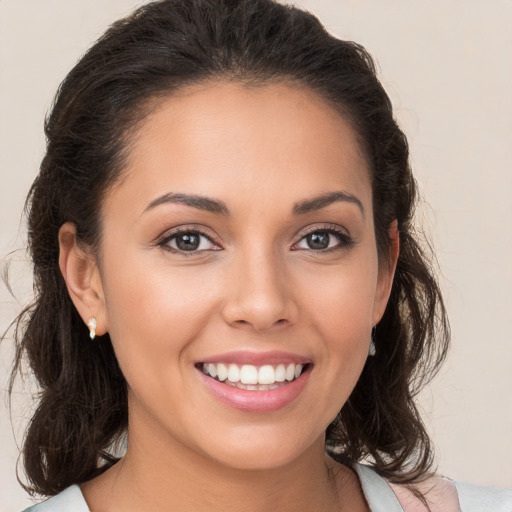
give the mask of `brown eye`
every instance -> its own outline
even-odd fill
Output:
[[[158,244],[168,250],[175,253],[187,255],[187,253],[198,253],[203,251],[216,250],[220,249],[216,246],[209,237],[203,233],[193,230],[182,230],[170,234]]]
[[[200,245],[200,236],[195,233],[185,233],[177,235],[175,238],[177,248],[184,251],[192,251],[197,250]]]
[[[329,247],[330,238],[334,236],[326,232],[322,232],[318,231],[318,232],[313,233],[306,236],[306,240],[308,245],[310,249],[325,249]]]
[[[346,248],[353,244],[351,237],[346,233],[338,229],[331,228],[329,229],[319,229],[312,231],[304,236],[296,246],[299,249],[303,249],[317,251],[327,251]]]
[[[337,226],[321,227],[311,230],[302,237],[297,244],[293,246],[292,250],[306,250],[325,253],[340,250],[347,249],[354,245],[354,241],[350,235],[343,229]]]

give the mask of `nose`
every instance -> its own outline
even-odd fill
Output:
[[[283,263],[270,250],[265,252],[261,251],[257,254],[253,253],[249,256],[240,255],[233,267],[229,271],[228,284],[225,291],[225,300],[222,313],[224,320],[232,327],[245,328],[258,332],[263,332],[271,329],[293,324],[297,321],[299,310],[293,292],[293,284],[290,280]]]

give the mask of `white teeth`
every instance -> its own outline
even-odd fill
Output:
[[[240,371],[240,382],[244,384],[258,384],[258,371],[256,367],[252,365],[243,365]]]
[[[266,391],[276,389],[282,386],[276,383],[267,385],[261,384],[253,385],[249,385],[243,384],[239,382],[233,383],[227,380],[224,384],[241,389],[253,391]]]
[[[258,382],[261,384],[271,384],[275,383],[275,373],[274,368],[270,365],[265,365],[261,367],[260,368],[258,372]]]
[[[269,365],[264,365],[260,367],[248,364],[240,366],[236,364],[210,363],[204,363],[202,366],[203,373],[217,379],[222,382],[244,389],[256,390],[267,389],[274,389],[281,386],[278,384],[287,381],[291,382],[300,376],[305,365],[291,363],[287,364]]]
[[[240,370],[238,366],[234,364],[230,364],[228,368],[228,370],[227,379],[231,382],[238,382],[240,379]]]
[[[275,381],[277,382],[281,382],[285,381],[286,377],[286,370],[285,365],[281,364],[276,367],[275,374]]]
[[[225,365],[221,363],[216,365],[217,372],[217,376],[218,378],[221,382],[226,380],[228,375],[228,371],[226,365]]]
[[[215,365],[210,363],[209,365],[208,363],[208,372],[211,376],[215,378],[217,375],[217,370]]]

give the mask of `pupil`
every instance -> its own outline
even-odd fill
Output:
[[[176,241],[178,249],[187,251],[194,250],[199,246],[199,236],[196,234],[182,234],[177,237]]]
[[[314,233],[309,235],[308,236],[308,240],[310,248],[315,249],[326,249],[329,245],[329,233]]]

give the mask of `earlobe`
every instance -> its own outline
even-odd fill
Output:
[[[390,242],[389,249],[389,256],[380,264],[374,308],[373,326],[377,324],[383,316],[391,291],[393,283],[395,271],[400,251],[400,243],[398,225],[396,218],[390,225],[388,232]]]
[[[95,335],[101,335],[107,332],[107,319],[103,289],[101,279],[95,257],[80,247],[77,241],[76,227],[72,222],[67,222],[59,229],[59,267],[67,287],[69,295],[85,324],[89,325],[90,319],[94,317],[96,322]]]

